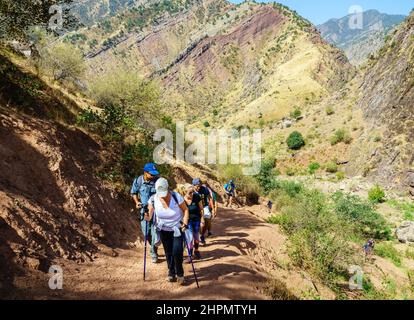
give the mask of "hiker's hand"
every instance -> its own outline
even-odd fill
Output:
[[[139,209],[143,208],[142,207],[142,203],[141,202],[137,202],[136,204],[136,208]]]
[[[150,217],[148,213],[145,213],[144,216],[144,220],[148,222],[150,222]]]
[[[201,219],[201,224],[205,225],[205,220],[203,219],[205,218]]]
[[[188,229],[188,225],[187,225],[183,223],[181,226],[181,231],[184,232]]]

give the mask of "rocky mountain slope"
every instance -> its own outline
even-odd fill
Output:
[[[223,125],[224,118],[227,126],[242,125],[257,126],[264,118],[268,122],[279,120],[290,113],[295,106],[304,107],[318,100],[342,86],[352,77],[354,70],[342,53],[322,40],[316,29],[310,23],[287,8],[277,4],[259,4],[248,2],[236,6],[226,1],[199,0],[187,2],[172,11],[165,7],[155,15],[153,8],[147,12],[143,6],[140,11],[130,10],[113,18],[107,36],[101,24],[67,36],[87,54],[91,77],[118,67],[128,68],[155,79],[162,85],[167,109],[174,112],[175,117],[197,125],[207,122],[211,125]],[[93,43],[97,46],[91,50],[86,43]]]
[[[394,33],[380,51],[377,59],[370,61],[361,84],[361,96],[357,105],[362,109],[369,124],[367,133],[381,128],[382,134],[382,145],[379,147],[368,141],[373,138],[366,133],[358,145],[365,150],[364,155],[373,169],[372,174],[384,181],[402,183],[414,187],[414,155],[412,146],[414,138],[414,115],[413,111],[414,95],[414,11]],[[360,152],[356,150],[356,156]]]
[[[349,23],[352,16],[347,16],[340,19],[332,19],[323,24],[318,26],[322,36],[325,40],[343,50],[353,65],[361,65],[367,60],[370,55],[378,51],[384,45],[386,36],[399,24],[406,18],[402,15],[390,15],[382,13],[376,10],[370,10],[363,13],[363,25],[362,29],[351,29]]]
[[[13,288],[14,278],[28,270],[40,270],[46,272],[54,259],[59,258],[73,260],[79,263],[94,260],[100,246],[125,247],[127,242],[135,241],[138,236],[138,223],[123,201],[119,199],[114,189],[97,178],[96,171],[102,161],[102,157],[105,152],[100,142],[89,135],[71,126],[74,122],[76,103],[29,72],[23,70],[12,62],[2,51],[0,55],[0,192],[0,296]]]

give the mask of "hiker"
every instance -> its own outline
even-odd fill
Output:
[[[159,178],[155,184],[156,194],[152,196],[149,202],[149,211],[144,218],[148,221],[154,219],[154,223],[156,232],[156,243],[162,242],[166,257],[168,269],[168,281],[173,282],[177,281],[181,286],[185,284],[183,265],[183,233],[188,229],[189,217],[189,211],[183,198],[178,192],[170,191],[168,181],[164,178]]]
[[[363,247],[365,254],[365,256],[366,260],[370,260],[368,259],[372,256],[375,244],[375,241],[372,239],[370,239],[366,244],[365,243]]]
[[[212,224],[213,220],[217,217],[218,207],[217,197],[217,193],[214,191],[212,189],[208,184],[206,181],[202,186],[204,186],[209,192],[209,208],[212,214],[211,218],[205,226],[205,230],[202,230],[202,234],[204,235],[206,230],[208,232],[207,236],[209,237],[212,236],[212,231],[211,233],[212,228]]]
[[[225,206],[228,207],[232,205],[234,200],[237,195],[236,187],[233,180],[231,180],[226,184],[224,185],[225,195]]]
[[[201,231],[201,233],[200,242],[204,245],[206,244],[205,239],[205,231],[209,229],[211,229],[211,225],[212,211],[210,208],[210,193],[208,189],[204,186],[203,186],[200,178],[197,178],[193,179],[192,184],[194,187],[195,192],[201,197],[204,215],[205,224]]]
[[[147,163],[144,167],[144,174],[134,179],[131,190],[131,194],[137,208],[140,212],[140,216],[141,228],[144,237],[150,245],[150,252],[152,259],[152,263],[158,263],[158,256],[157,249],[155,245],[155,236],[154,225],[152,220],[148,221],[148,222],[144,220],[144,216],[148,211],[148,204],[149,200],[156,192],[155,188],[155,184],[158,178],[159,173],[154,163]]]
[[[268,206],[269,213],[272,213],[273,203],[270,199],[267,203],[267,208]]]
[[[187,263],[192,263],[190,258],[193,254],[193,248],[194,250],[194,255],[196,259],[201,259],[201,255],[199,250],[200,236],[200,228],[203,228],[205,224],[203,207],[202,200],[199,194],[196,193],[194,187],[190,184],[183,185],[179,185],[176,190],[183,196],[188,208],[189,212],[189,222],[188,226],[190,231],[192,234],[193,241],[189,243],[190,254],[187,258]]]

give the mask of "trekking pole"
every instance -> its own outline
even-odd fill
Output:
[[[144,243],[144,264],[143,279],[145,282],[146,270],[146,260],[147,246],[148,230],[148,222],[147,220],[145,226]]]
[[[196,283],[198,288],[200,288],[194,265],[192,258],[192,257],[189,246],[187,242],[187,240],[185,234],[183,234],[183,236],[184,242],[187,248],[188,255],[191,263],[194,276]]]

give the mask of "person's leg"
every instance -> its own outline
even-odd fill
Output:
[[[200,221],[196,221],[193,226],[194,230],[193,234],[194,240],[194,254],[197,259],[199,259],[201,258],[199,250],[200,234]]]
[[[155,246],[156,236],[155,226],[154,225],[152,221],[150,224],[151,227],[149,229],[150,235],[149,235],[151,247],[150,251],[153,262],[158,262],[158,258],[157,247]]]
[[[169,270],[168,275],[170,277],[174,277],[176,276],[176,272],[173,253],[174,245],[173,232],[163,231],[161,231],[160,234],[161,239],[164,249],[167,262],[168,270]]]
[[[172,242],[173,247],[172,248],[173,262],[175,269],[175,274],[179,277],[183,277],[184,275],[183,262],[183,236],[179,236],[181,237],[173,237]]]
[[[209,237],[211,234],[211,222],[212,224],[211,220],[212,222],[211,218],[209,219],[205,219],[205,227],[208,232]]]

